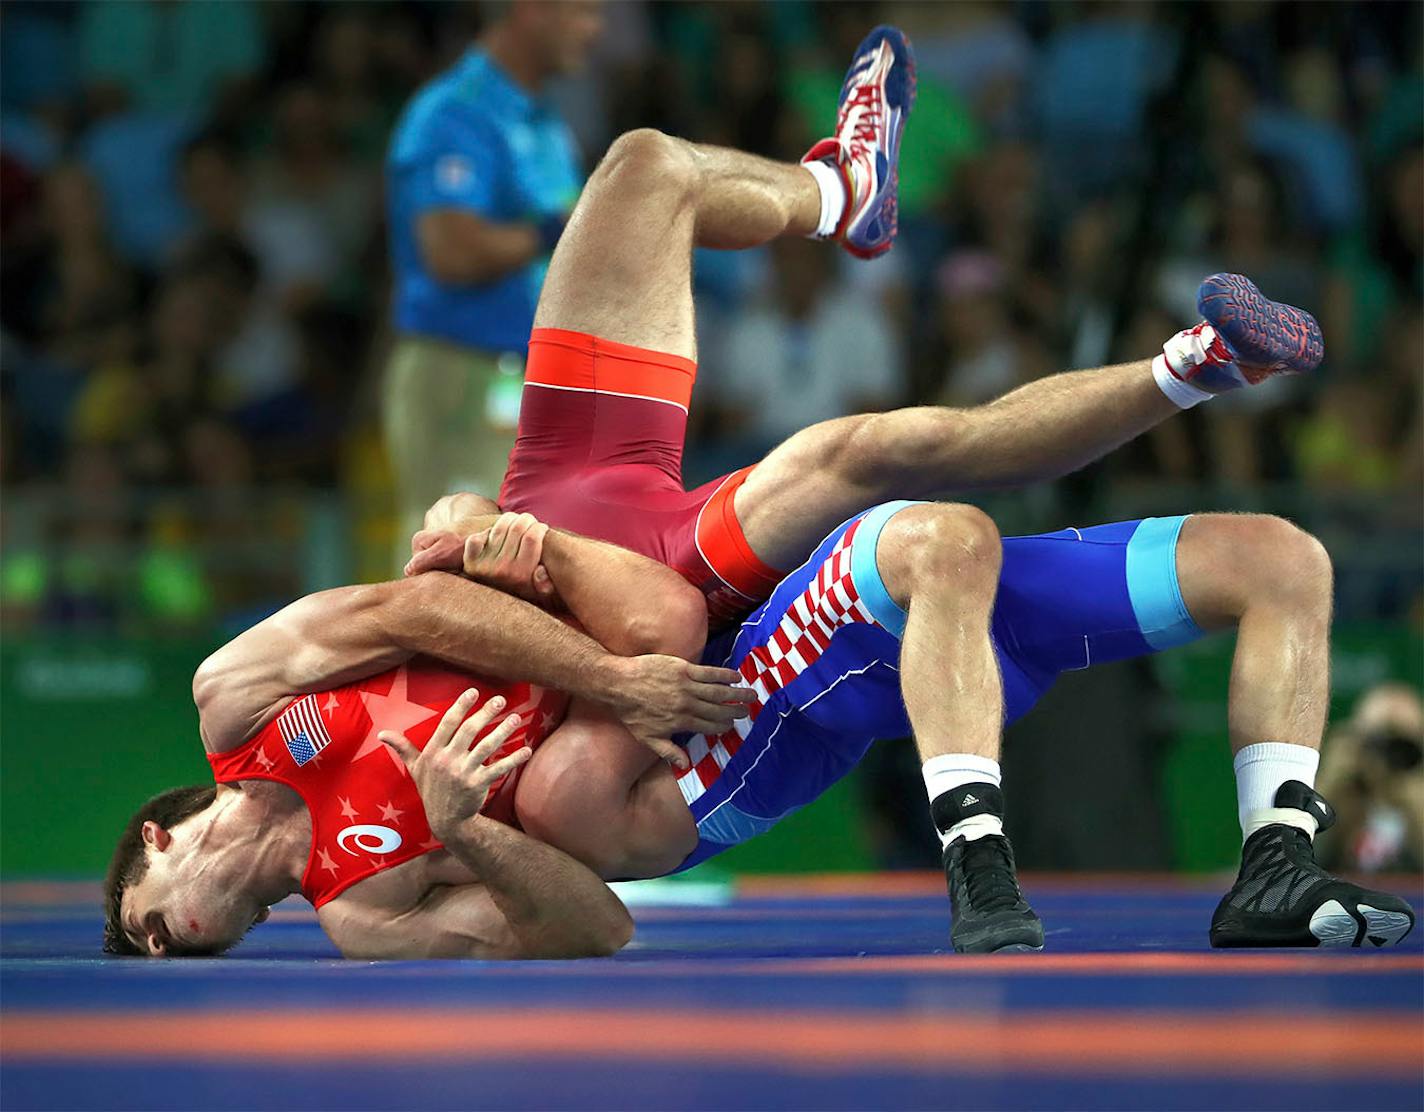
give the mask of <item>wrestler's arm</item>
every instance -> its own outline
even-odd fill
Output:
[[[416,537],[418,543],[443,533],[441,556],[428,555],[427,564],[438,559],[464,561],[464,571],[480,581],[528,597],[535,593],[527,577],[539,566],[546,572],[554,593],[585,630],[608,649],[625,654],[662,653],[694,659],[700,655],[707,634],[706,605],[702,593],[667,566],[622,547],[535,523],[530,515],[499,514],[493,502],[479,495],[461,493],[440,498],[425,515],[425,531]],[[477,565],[472,564],[469,542],[484,534]],[[448,542],[455,539],[466,543],[463,549]],[[502,563],[510,574],[499,574]]]
[[[445,841],[445,847],[481,878],[480,883],[433,888],[420,904],[394,916],[384,909],[338,900],[322,908],[322,925],[346,957],[370,959],[465,958],[500,959],[545,959],[605,956],[619,951],[633,935],[633,922],[622,902],[595,874],[564,853],[493,820],[478,815]]]
[[[419,750],[398,732],[384,731],[379,738],[401,759],[418,791],[433,835],[479,879],[477,884],[433,887],[415,908],[396,915],[377,898],[374,904],[351,903],[352,913],[327,917],[322,922],[346,955],[358,957],[458,957],[547,958],[591,956],[616,952],[632,935],[632,922],[621,902],[591,871],[557,850],[480,814],[491,786],[529,760],[531,750],[527,746],[494,760],[520,723],[516,715],[504,715],[505,701],[497,696],[476,709],[477,693],[467,690],[448,708],[427,744]]]
[[[436,573],[388,583],[340,588],[304,597],[238,637],[203,663],[195,675],[193,689],[205,745],[215,751],[230,748],[250,737],[281,701],[298,692],[322,690],[391,668],[416,655],[428,655],[465,670],[551,687],[610,706],[639,737],[664,738],[679,730],[705,728],[697,723],[730,724],[729,688],[717,686],[735,679],[734,673],[694,666],[667,656],[618,657],[542,610],[501,592],[450,574]]]

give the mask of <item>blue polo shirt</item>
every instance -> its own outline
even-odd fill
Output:
[[[415,228],[420,215],[434,209],[464,209],[493,222],[531,221],[571,210],[582,184],[571,133],[546,98],[535,98],[515,84],[484,51],[472,48],[454,67],[438,76],[415,94],[396,126],[387,159],[387,205],[393,264],[396,331],[436,337],[489,352],[525,351],[547,262],[545,257],[487,284],[456,286],[438,283],[423,267]]]

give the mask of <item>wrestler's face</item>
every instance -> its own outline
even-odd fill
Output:
[[[151,956],[176,956],[220,953],[238,941],[251,926],[268,918],[268,909],[251,896],[223,860],[223,856],[205,845],[208,826],[195,822],[199,815],[167,830],[153,822],[144,823],[143,834],[148,865],[143,877],[125,891],[122,903],[123,930],[140,951]]]
[[[546,67],[551,75],[566,75],[578,73],[584,68],[591,47],[603,29],[604,17],[602,0],[557,0],[552,2],[535,5],[539,39],[543,48]]]

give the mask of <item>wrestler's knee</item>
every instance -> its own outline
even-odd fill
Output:
[[[640,128],[623,133],[611,145],[596,173],[601,178],[617,179],[621,191],[627,189],[641,196],[653,194],[685,195],[691,191],[697,179],[697,165],[691,149],[686,142],[651,128]]]
[[[1218,600],[1217,608],[1238,617],[1249,605],[1265,603],[1328,616],[1333,595],[1333,572],[1330,554],[1316,537],[1286,519],[1271,515],[1233,514],[1193,515],[1184,526],[1178,553],[1179,576],[1183,578],[1184,596],[1203,593]],[[1203,588],[1199,581],[1208,577],[1212,582],[1211,588]]]
[[[994,593],[1002,560],[1002,541],[996,525],[988,515],[972,505],[953,503],[928,503],[904,509],[893,516],[882,531],[876,557],[891,593],[905,596],[925,587],[953,584],[960,593]]]

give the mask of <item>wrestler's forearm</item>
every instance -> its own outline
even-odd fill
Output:
[[[401,590],[393,591],[378,615],[380,635],[409,653],[435,657],[455,667],[508,680],[522,680],[607,704],[622,677],[623,659],[604,650],[598,643],[533,605],[499,591],[448,573],[432,572],[404,581]]]
[[[562,602],[578,622],[598,643],[619,654],[663,653],[693,659],[699,656],[706,639],[706,609],[701,593],[670,568],[624,548],[568,532],[550,528],[543,543],[543,563]],[[494,503],[478,495],[458,494],[441,498],[426,515],[425,527],[465,537],[492,527],[500,516]]]
[[[618,546],[551,529],[543,542],[543,564],[566,607],[592,637],[612,651],[625,654],[662,653],[695,659],[700,656],[707,634],[706,605],[701,593],[670,568]]]
[[[520,953],[527,957],[560,957],[607,953],[620,948],[632,934],[632,921],[622,901],[592,871],[563,852],[496,821],[477,815],[444,839],[444,847],[473,871],[479,878],[520,943]]]

